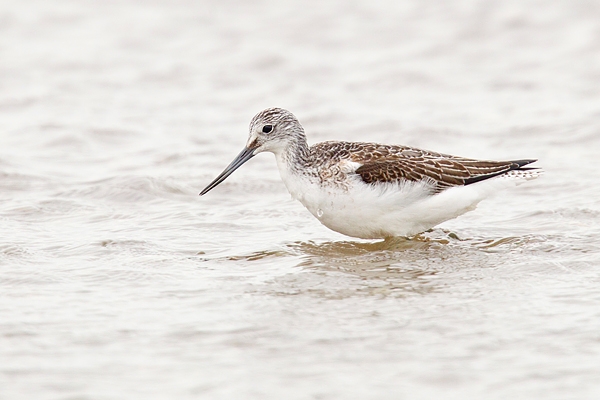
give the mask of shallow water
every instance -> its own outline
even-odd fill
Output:
[[[59,0],[4,3],[0,8],[0,290],[0,399],[248,398],[323,399],[510,398],[596,399],[600,394],[600,184],[600,5],[587,1],[419,2],[341,2],[133,1],[108,2]],[[290,108],[306,127],[310,143],[326,140],[364,140],[405,144],[468,157],[498,159],[539,158],[546,176],[482,202],[477,210],[411,240],[359,241],[329,231],[286,193],[271,155],[259,155],[202,199],[197,194],[242,150],[251,116],[268,105]]]

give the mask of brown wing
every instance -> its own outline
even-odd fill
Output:
[[[434,184],[434,191],[439,192],[450,187],[471,184],[503,174],[511,170],[516,170],[537,160],[495,161],[488,161],[476,160],[452,156],[401,146],[386,147],[386,151],[373,159],[365,160],[360,153],[351,154],[350,158],[363,164],[355,172],[360,175],[363,181],[367,183],[392,182],[398,182],[403,180],[414,181],[428,180]]]
[[[322,159],[337,161],[347,159],[362,165],[354,171],[367,183],[372,184],[389,182],[414,181],[428,180],[433,183],[433,192],[439,192],[450,187],[471,184],[503,174],[511,170],[517,170],[537,160],[495,161],[483,161],[442,154],[405,146],[354,142],[323,142],[313,146],[314,154],[319,154]]]
[[[468,170],[460,164],[446,160],[440,160],[438,163],[432,160],[416,159],[404,159],[402,160],[368,162],[359,167],[355,172],[360,175],[363,181],[367,183],[394,182],[398,182],[403,180],[414,181],[428,180],[435,184],[436,192],[452,186],[463,185],[465,179],[470,176]]]
[[[365,163],[355,171],[367,183],[399,182],[403,180],[414,181],[428,180],[434,184],[434,191],[439,192],[450,187],[470,184],[494,177],[519,168],[536,160],[529,160],[509,161],[503,162],[468,160],[436,159],[412,158],[408,159],[382,160]]]

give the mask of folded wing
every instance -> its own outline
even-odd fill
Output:
[[[469,159],[427,152],[415,149],[404,148],[404,150],[393,153],[384,154],[380,157],[368,160],[359,160],[357,156],[352,160],[362,164],[355,172],[365,182],[371,184],[407,181],[419,181],[426,180],[432,184],[434,193],[440,192],[450,187],[468,185],[501,175],[513,170],[530,169],[522,167],[536,161],[532,159],[509,161],[486,161]]]

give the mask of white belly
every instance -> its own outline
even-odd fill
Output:
[[[436,202],[431,201],[438,196],[431,196],[428,188],[423,184],[390,185],[386,188],[379,188],[359,182],[347,190],[338,190],[331,188],[318,190],[316,194],[299,199],[312,214],[324,225],[333,230],[349,236],[370,239],[382,238],[396,236],[411,236],[424,231],[444,221],[468,211],[468,209],[451,211],[436,209]]]
[[[322,186],[316,181],[283,179],[293,197],[300,201],[323,225],[335,231],[350,236],[367,239],[373,239],[400,236],[411,236],[425,231],[443,222],[475,209],[476,205],[491,193],[508,186],[513,186],[519,182],[498,177],[475,184],[451,188],[432,196],[428,187],[423,183],[372,185],[357,180],[346,190],[333,186]]]
[[[427,184],[423,182],[390,183],[373,185],[364,183],[358,176],[347,175],[343,187],[332,184],[322,185],[318,178],[292,173],[278,157],[281,176],[292,197],[298,200],[326,227],[346,235],[366,239],[374,239],[398,236],[411,236],[425,231],[437,225],[474,209],[478,203],[492,193],[507,187],[515,186],[527,180],[537,177],[536,171],[516,171],[470,185],[453,187],[433,196]]]

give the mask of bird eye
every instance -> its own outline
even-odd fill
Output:
[[[262,132],[265,133],[269,133],[273,130],[273,126],[271,125],[265,125],[264,127],[263,125]]]

